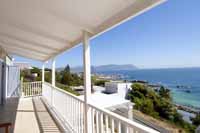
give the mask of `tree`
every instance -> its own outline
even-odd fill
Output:
[[[173,105],[168,100],[162,99],[160,96],[158,100],[156,100],[155,104],[154,102],[155,107],[155,111],[158,112],[159,112],[159,116],[163,118],[169,119],[173,119],[173,116],[175,112],[174,111]]]
[[[170,98],[170,91],[167,89],[163,87],[162,86],[158,92],[154,90],[146,85],[138,83],[134,83],[132,86],[132,90],[129,92],[129,96],[131,100],[131,101],[135,103],[134,108],[146,114],[154,117],[159,119],[161,118],[167,120],[180,127],[180,126],[185,129],[186,132],[193,132],[195,128],[195,127],[188,123],[183,120],[182,115],[180,115],[177,111],[177,110],[172,103],[171,99]],[[200,124],[200,114],[199,116],[193,119],[193,120],[196,125]]]
[[[158,92],[160,96],[167,99],[171,99],[170,96],[170,90],[165,88],[164,86],[161,86]]]
[[[41,70],[40,69],[36,67],[32,67],[31,72],[32,73],[37,73],[39,76],[41,74]]]
[[[62,84],[71,85],[71,81],[72,79],[70,71],[70,67],[68,64],[62,72],[61,71],[62,75],[61,82]]]
[[[64,70],[60,72],[61,80],[60,78],[60,83],[70,86],[78,86],[83,85],[83,79],[80,77],[75,73],[71,73],[70,71],[70,67],[68,64],[64,69]]]
[[[58,72],[56,72],[56,82],[61,83],[62,75]]]
[[[51,83],[52,81],[52,77],[51,79],[52,75],[51,72],[45,72],[45,81]]]
[[[197,117],[191,118],[193,124],[197,126],[199,126],[200,124],[200,113],[199,113],[195,116]]]
[[[71,66],[67,65],[64,70],[66,73],[70,73],[70,67]]]

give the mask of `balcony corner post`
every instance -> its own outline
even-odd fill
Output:
[[[45,64],[43,62],[42,69],[42,83],[46,82],[45,81]]]
[[[52,86],[55,87],[55,58],[53,58],[52,63]]]
[[[54,101],[53,103],[54,99],[54,95],[53,92],[54,94],[55,80],[55,58],[53,58],[52,61],[52,81],[51,94],[51,106],[55,105],[54,104]]]
[[[91,95],[91,72],[90,68],[91,70],[90,57],[90,50],[89,37],[89,33],[87,31],[83,31],[83,57],[84,73],[84,90],[85,88],[84,95],[84,132],[87,133],[92,133],[92,128],[91,124],[92,126],[91,119],[91,110],[88,105],[89,96]]]

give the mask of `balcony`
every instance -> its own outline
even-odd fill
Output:
[[[102,107],[90,100],[91,96],[91,79],[90,46],[90,40],[128,20],[135,17],[164,2],[166,0],[152,0],[148,1],[142,0],[132,0],[128,1],[120,0],[109,0],[100,1],[96,0],[76,1],[65,0],[61,1],[37,1],[33,0],[29,1],[23,0],[21,2],[5,1],[0,1],[0,25],[1,29],[0,38],[0,78],[1,87],[0,92],[0,103],[7,103],[0,108],[1,113],[0,122],[4,123],[0,127],[5,127],[5,131],[8,132],[8,128],[17,133],[42,132],[58,132],[89,133],[100,133],[105,132],[109,133],[155,132],[158,132],[141,124],[118,115]],[[84,89],[84,97],[80,98],[64,91],[59,88],[55,87],[56,57],[62,53],[80,44],[83,43]],[[8,55],[15,55],[43,62],[42,69],[42,82],[24,83],[20,84],[20,74],[18,68],[16,70],[12,68],[12,60]],[[52,59],[52,84],[45,83],[45,64]]]
[[[84,101],[80,98],[69,93],[59,88],[55,87],[48,83],[36,82],[30,82],[28,83],[23,83],[21,86],[21,98],[11,98],[7,101],[6,105],[0,107],[0,114],[1,112],[0,121],[2,123],[11,123],[10,131],[16,133],[21,133],[58,132],[63,132],[84,133],[84,122],[85,118],[84,109]],[[89,103],[88,106],[88,110],[90,110],[90,113],[87,118],[90,122],[92,133],[125,133],[142,133],[149,132],[156,133],[157,131],[143,125],[130,120],[126,118],[116,114],[108,110]],[[2,127],[1,131],[5,130]]]

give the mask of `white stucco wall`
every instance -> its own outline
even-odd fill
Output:
[[[121,98],[125,98],[127,93],[130,88],[131,90],[131,87],[132,83],[128,83],[118,82],[106,82],[105,84],[106,92],[109,93],[114,93],[118,94]]]
[[[132,83],[119,83],[118,86],[118,95],[123,98],[125,98],[127,93],[130,88],[131,90],[131,87]]]

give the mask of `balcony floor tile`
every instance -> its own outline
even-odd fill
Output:
[[[61,131],[59,127],[55,122],[54,120],[48,112],[43,103],[39,97],[31,97],[27,98],[23,98],[17,99],[19,98],[13,98],[9,99],[5,106],[0,106],[0,123],[9,122],[13,123],[12,124],[11,132],[18,133],[42,133],[40,132],[47,133],[60,133]],[[3,132],[3,129],[0,129],[0,133]]]

